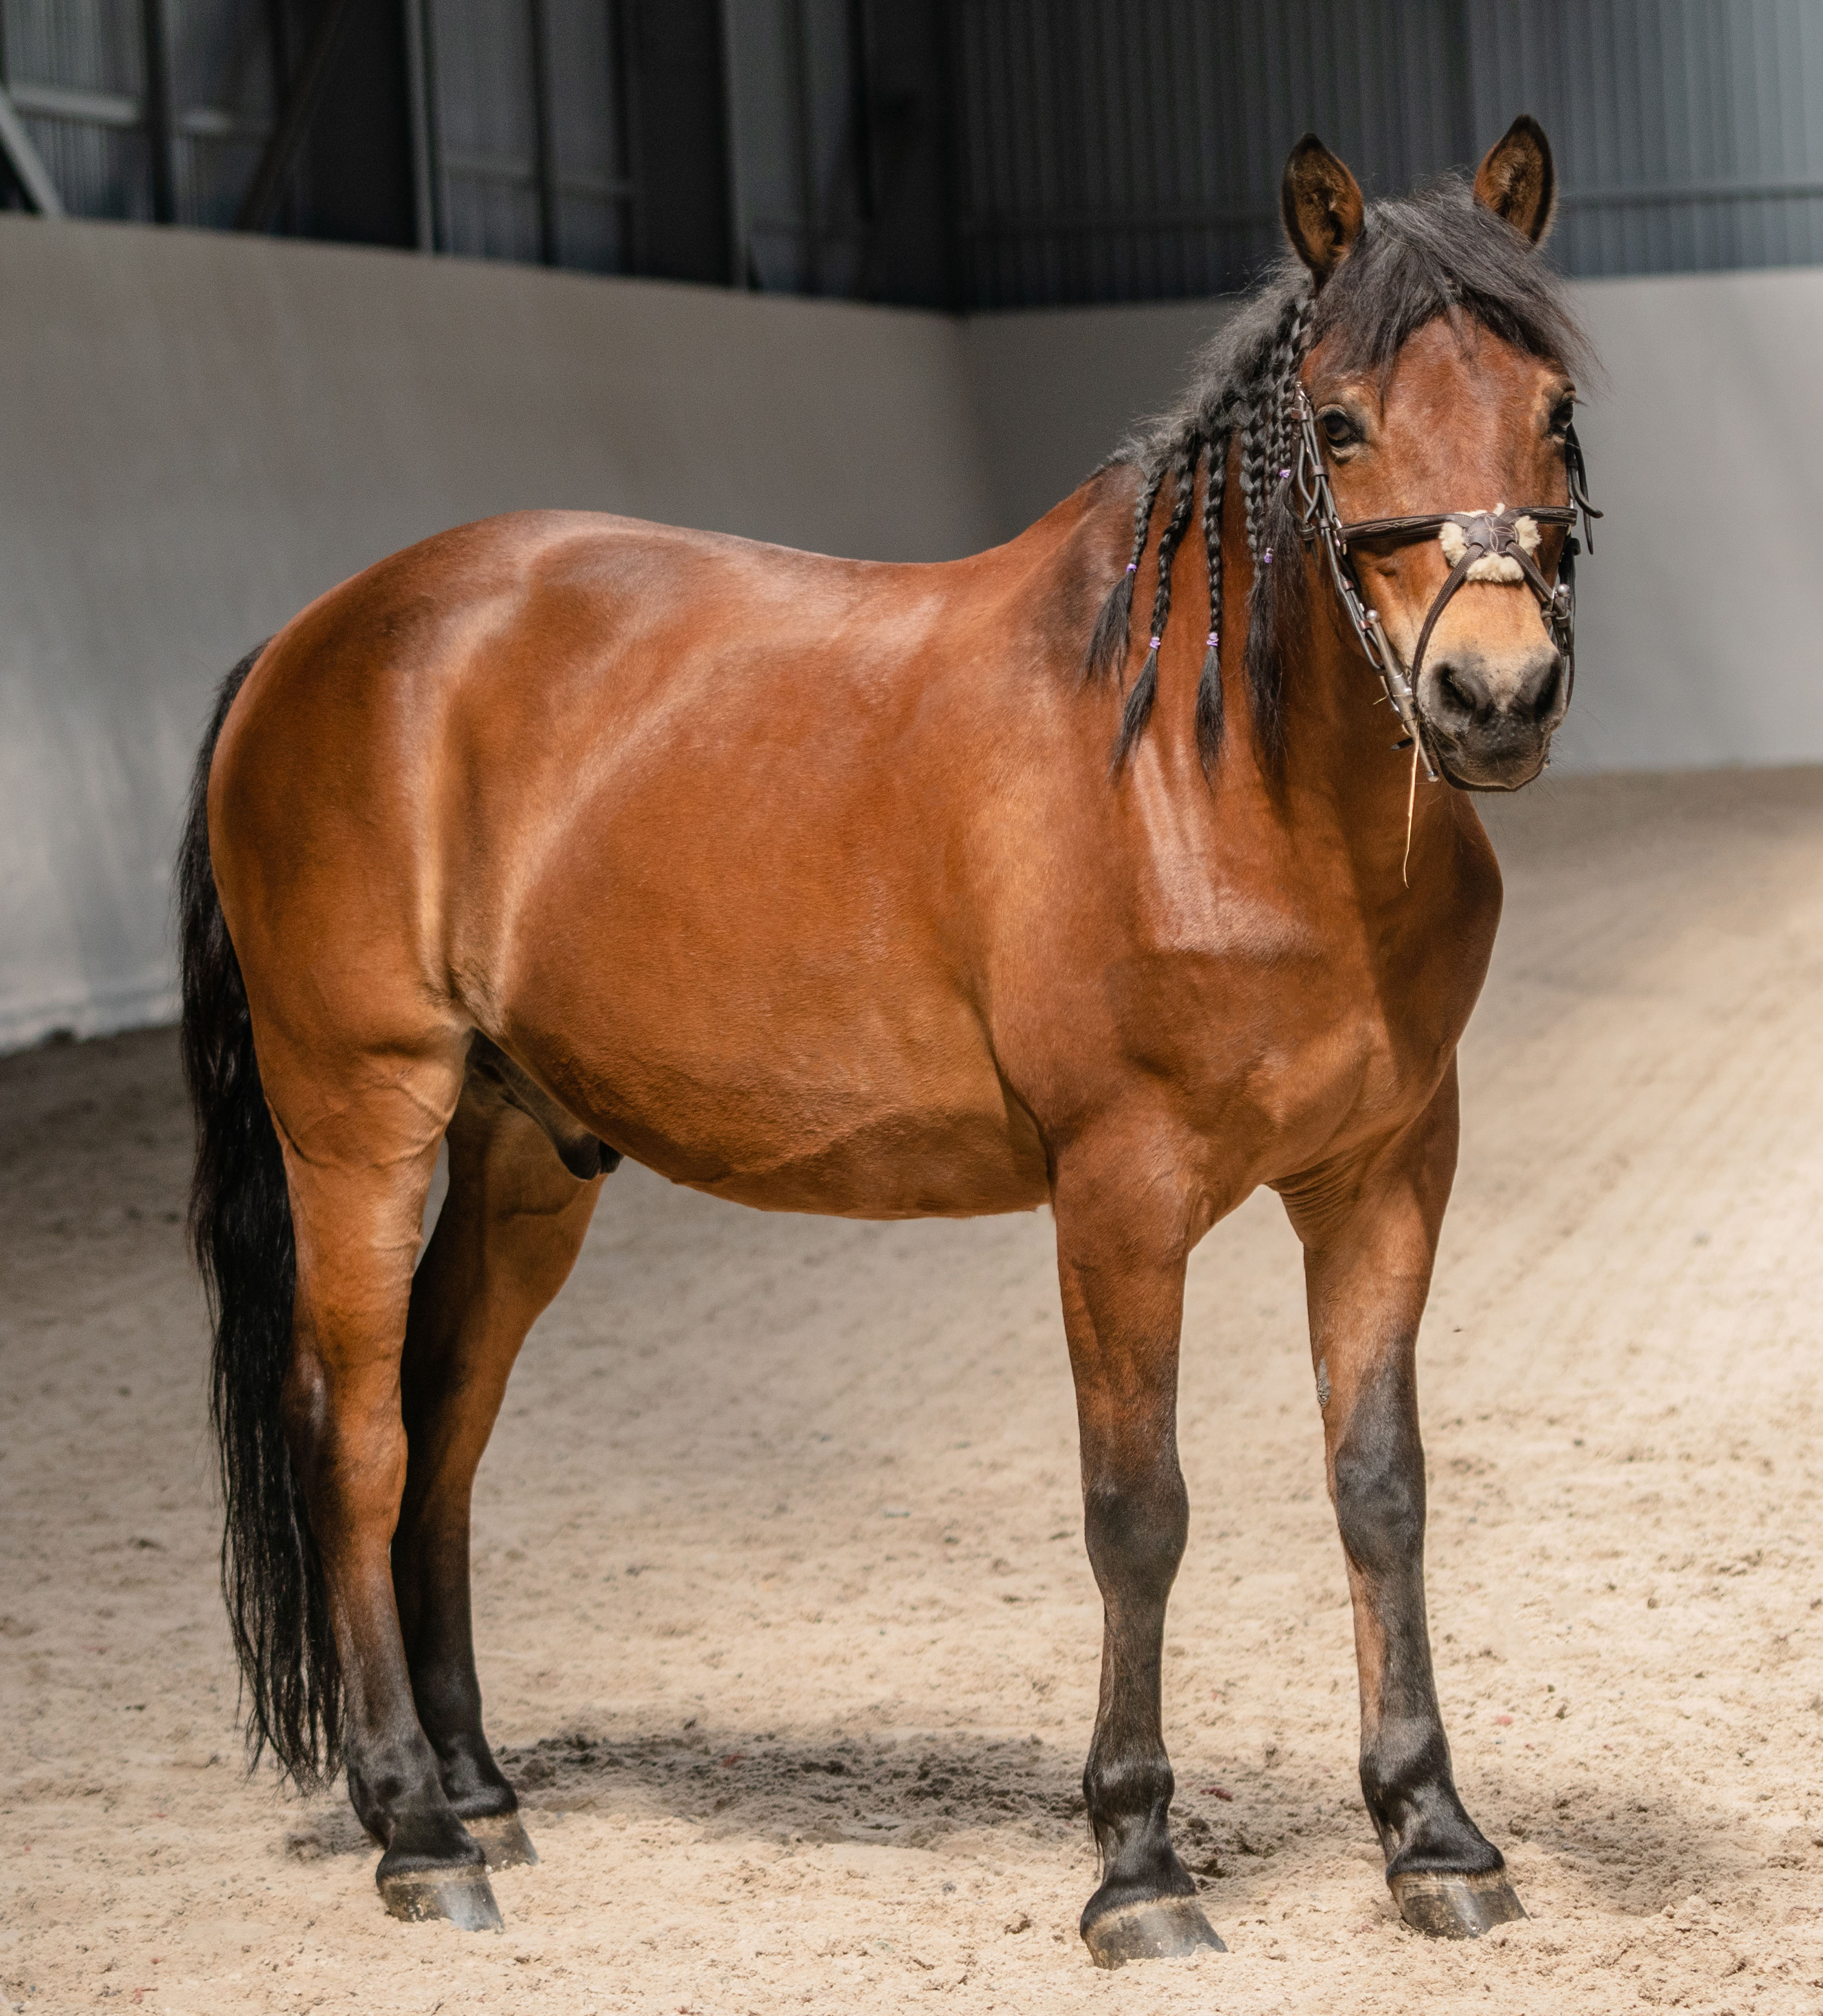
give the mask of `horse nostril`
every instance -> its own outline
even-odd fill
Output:
[[[1558,709],[1564,668],[1562,653],[1554,649],[1537,661],[1529,671],[1514,700],[1513,712],[1535,722],[1545,720]]]
[[[1492,698],[1479,676],[1465,667],[1446,661],[1437,668],[1436,675],[1440,696],[1449,710],[1460,715],[1465,722],[1472,722],[1490,711]]]

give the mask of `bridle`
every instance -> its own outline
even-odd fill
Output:
[[[1584,455],[1573,424],[1565,430],[1564,453],[1570,505],[1500,506],[1491,511],[1436,513],[1343,522],[1339,516],[1318,433],[1314,408],[1301,384],[1295,391],[1298,440],[1293,469],[1280,473],[1292,485],[1298,529],[1304,543],[1320,542],[1341,603],[1360,647],[1379,679],[1406,735],[1397,747],[1415,747],[1431,783],[1440,778],[1417,695],[1425,653],[1436,625],[1450,601],[1482,561],[1512,563],[1476,577],[1521,582],[1534,593],[1548,633],[1565,662],[1566,704],[1574,686],[1574,560],[1584,546],[1572,532],[1564,540],[1555,585],[1547,581],[1532,556],[1541,526],[1575,526],[1580,513],[1584,538],[1592,553],[1592,520],[1604,516],[1589,500]],[[1462,549],[1426,615],[1408,671],[1402,668],[1377,610],[1366,603],[1349,556],[1353,545],[1403,545],[1441,535],[1447,526],[1459,527]]]

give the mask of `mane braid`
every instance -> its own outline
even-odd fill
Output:
[[[1256,567],[1250,594],[1246,660],[1249,697],[1260,747],[1269,764],[1276,762],[1283,749],[1284,644],[1296,634],[1307,599],[1308,574],[1303,562],[1289,482],[1295,395],[1312,321],[1313,299],[1306,291],[1292,294],[1283,304],[1250,421],[1263,465],[1249,513],[1249,537]]]
[[[1172,567],[1192,513],[1197,466],[1203,444],[1199,434],[1193,431],[1179,445],[1173,461],[1177,480],[1170,516],[1160,539],[1157,566],[1157,583],[1152,608],[1149,647],[1142,670],[1127,700],[1110,765],[1116,772],[1149,721],[1156,696],[1158,657],[1170,611]]]
[[[1162,459],[1142,485],[1134,512],[1133,542],[1127,565],[1103,603],[1084,662],[1084,678],[1095,682],[1124,668],[1129,646],[1131,603],[1134,578],[1149,535],[1152,513],[1167,472],[1167,464]]]
[[[1289,254],[1221,329],[1178,405],[1138,432],[1109,459],[1135,467],[1140,477],[1128,565],[1102,603],[1084,663],[1090,680],[1124,668],[1129,648],[1133,585],[1149,539],[1153,510],[1167,478],[1176,479],[1171,512],[1161,539],[1150,639],[1162,641],[1170,611],[1170,571],[1192,509],[1197,466],[1207,459],[1201,525],[1208,569],[1210,633],[1196,700],[1196,737],[1206,774],[1212,774],[1225,730],[1220,636],[1223,611],[1222,527],[1231,453],[1240,492],[1239,515],[1254,566],[1244,643],[1245,679],[1257,745],[1269,765],[1282,754],[1287,666],[1307,640],[1311,578],[1282,470],[1293,466],[1297,439],[1294,393],[1304,358],[1318,343],[1344,373],[1384,373],[1416,332],[1440,319],[1460,332],[1476,323],[1519,351],[1581,375],[1592,367],[1587,343],[1570,312],[1562,283],[1519,233],[1473,200],[1467,180],[1454,175],[1410,197],[1370,203],[1360,238],[1318,293],[1301,263]],[[1156,640],[1125,700],[1114,751],[1117,769],[1147,726],[1156,699]]]
[[[1221,673],[1220,652],[1223,578],[1221,528],[1227,464],[1232,433],[1224,430],[1213,434],[1210,441],[1202,522],[1208,578],[1209,624],[1205,657],[1199,682],[1196,712],[1196,729],[1199,755],[1206,775],[1211,772],[1220,751],[1224,733],[1224,695]]]
[[[1243,419],[1241,432],[1241,452],[1239,471],[1246,535],[1250,556],[1257,566],[1262,542],[1267,456],[1264,418],[1257,404],[1250,407]]]

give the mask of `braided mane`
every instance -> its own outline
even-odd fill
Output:
[[[1320,291],[1296,258],[1286,255],[1201,355],[1192,383],[1176,407],[1136,431],[1102,466],[1133,466],[1140,473],[1129,561],[1102,605],[1083,662],[1089,680],[1122,676],[1128,656],[1132,598],[1159,496],[1170,485],[1170,508],[1160,536],[1145,663],[1126,697],[1112,761],[1116,772],[1146,727],[1156,698],[1156,661],[1170,613],[1172,566],[1192,516],[1199,470],[1207,470],[1201,526],[1207,563],[1209,629],[1196,708],[1196,736],[1206,773],[1212,769],[1223,740],[1221,520],[1232,448],[1253,575],[1244,649],[1248,697],[1260,746],[1270,761],[1282,752],[1285,653],[1301,635],[1307,585],[1287,481],[1295,439],[1295,388],[1304,358],[1316,344],[1329,340],[1343,370],[1387,370],[1411,335],[1439,316],[1477,323],[1516,348],[1574,370],[1588,368],[1588,350],[1558,277],[1519,232],[1474,201],[1467,181],[1451,175],[1413,196],[1371,203],[1359,240]]]

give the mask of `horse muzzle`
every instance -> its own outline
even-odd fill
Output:
[[[1417,698],[1426,735],[1440,770],[1454,786],[1477,790],[1514,790],[1532,781],[1545,766],[1552,738],[1567,710],[1569,681],[1564,654],[1546,637],[1521,657],[1492,657],[1471,647],[1438,655],[1423,667]]]

